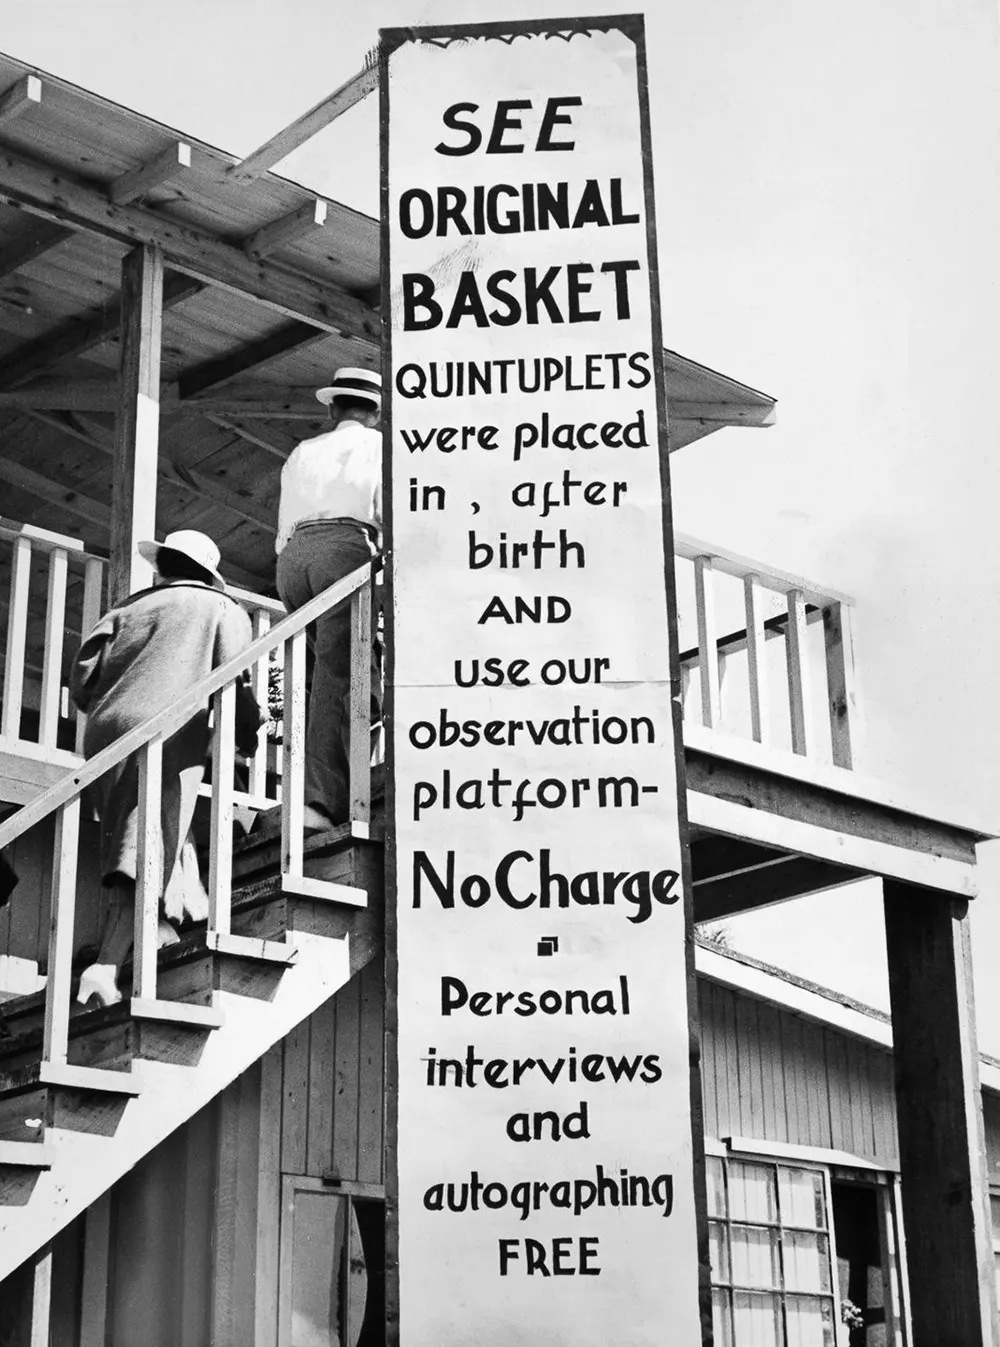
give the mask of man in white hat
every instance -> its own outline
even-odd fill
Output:
[[[137,551],[156,568],[157,582],[106,613],[83,641],[71,672],[71,692],[76,705],[87,715],[83,752],[90,758],[170,704],[181,694],[252,643],[250,618],[227,593],[219,571],[220,551],[208,536],[192,529],[170,533],[162,544],[140,541]],[[138,754],[133,754],[97,783],[95,803],[101,824],[102,882],[112,893],[97,960],[81,975],[78,999],[108,1005],[119,999],[117,973],[132,943],[138,833]],[[161,803],[162,875],[161,912],[164,919],[204,919],[207,905],[189,832],[209,746],[209,716],[206,708],[164,742]],[[236,739],[240,752],[253,752],[262,718],[250,691],[243,685],[237,698]],[[161,919],[161,944],[174,938],[172,928]]]
[[[379,426],[381,407],[381,378],[376,372],[358,368],[341,368],[329,386],[317,390],[316,398],[329,408],[332,429],[297,446],[282,469],[277,541],[277,589],[285,605],[291,612],[377,556],[381,548],[382,453]],[[314,658],[308,705],[305,754],[305,826],[318,829],[346,821],[349,813],[350,659],[350,602],[320,618],[311,642]],[[377,715],[381,702],[380,669],[372,649],[372,695]]]

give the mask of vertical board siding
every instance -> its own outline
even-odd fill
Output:
[[[844,1151],[894,1169],[898,1163],[891,1056],[888,1051],[802,1018],[793,1013],[702,979],[699,983],[701,1066],[706,1136],[740,1136],[781,1143]],[[995,1170],[1000,1178],[1000,1108],[992,1108]]]

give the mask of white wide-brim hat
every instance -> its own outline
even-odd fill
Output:
[[[215,588],[224,589],[225,583],[218,571],[221,555],[218,547],[208,535],[196,530],[179,530],[168,534],[162,543],[151,541],[141,541],[136,545],[139,554],[159,571],[160,558],[163,553],[179,553],[206,573],[206,578]]]
[[[336,371],[330,385],[317,390],[315,396],[320,403],[328,405],[340,397],[362,399],[380,408],[382,398],[381,377],[378,372],[359,368],[342,368]]]

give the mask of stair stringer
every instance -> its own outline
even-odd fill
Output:
[[[46,1128],[44,1145],[51,1158],[51,1168],[40,1172],[25,1206],[0,1206],[0,1282],[47,1243],[154,1148],[213,1099],[266,1052],[334,995],[375,953],[370,937],[362,932],[353,950],[351,933],[337,939],[298,931],[294,933],[295,962],[285,970],[270,1001],[224,991],[217,992],[215,1004],[224,1014],[224,1024],[210,1033],[196,1067],[140,1059],[132,1063],[132,1075],[142,1091],[128,1102],[112,1137],[57,1128]]]

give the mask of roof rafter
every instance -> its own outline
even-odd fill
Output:
[[[8,391],[29,380],[58,360],[80,354],[116,336],[121,326],[121,301],[117,296],[114,301],[80,319],[70,319],[52,332],[27,343],[0,364],[0,390]],[[167,277],[163,287],[163,309],[167,310],[198,294],[205,286],[184,274]]]
[[[149,243],[161,246],[167,266],[205,282],[243,294],[273,309],[325,331],[344,334],[376,346],[379,341],[379,317],[376,310],[347,291],[261,259],[251,259],[238,247],[208,232],[135,205],[115,206],[101,191],[72,175],[0,146],[0,195],[48,218],[128,243]]]
[[[0,99],[0,125],[10,121],[40,104],[42,95],[42,84],[37,75],[27,74],[6,92]]]
[[[109,199],[116,205],[124,205],[143,197],[156,188],[168,182],[191,167],[192,161],[191,146],[178,140],[147,163],[124,174],[111,183],[108,189]]]
[[[0,247],[0,279],[17,271],[43,255],[73,235],[74,230],[29,215],[25,228],[12,239]]]
[[[250,343],[229,354],[204,363],[180,375],[178,382],[178,395],[182,401],[293,351],[326,339],[328,334],[302,322],[293,322],[258,340]]]
[[[263,257],[309,234],[314,230],[325,226],[327,215],[327,203],[317,197],[311,202],[261,228],[244,240],[243,249],[250,257]]]

